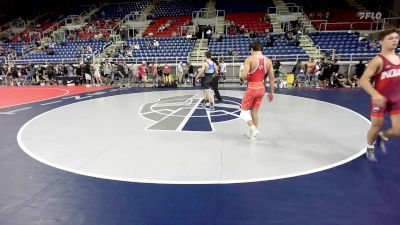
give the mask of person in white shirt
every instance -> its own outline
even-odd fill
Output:
[[[159,42],[156,40],[155,39],[153,45],[155,48],[159,47]]]
[[[182,84],[183,82],[183,67],[182,62],[179,62],[178,66],[177,64],[177,72],[178,84]]]
[[[140,48],[139,43],[135,43],[134,46],[134,50],[137,51],[135,50],[140,50]]]
[[[103,85],[100,74],[100,67],[99,63],[94,61],[92,65],[94,72],[93,76],[94,76],[96,82],[96,86]]]
[[[221,62],[219,64],[219,77],[224,80],[226,80],[225,75],[224,75],[226,72],[226,65],[222,59]]]

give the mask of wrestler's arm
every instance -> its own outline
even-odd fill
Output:
[[[371,97],[374,105],[382,107],[386,102],[386,98],[379,93],[370,83],[370,79],[375,76],[377,72],[381,70],[383,62],[381,58],[379,57],[374,57],[368,65],[361,78],[360,79],[360,85]]]
[[[273,68],[272,63],[272,62],[269,58],[266,63],[266,65],[268,69],[267,74],[268,72],[270,87],[270,94],[273,94],[274,92],[275,77]]]
[[[203,76],[204,73],[206,69],[206,63],[203,63],[201,68],[199,70],[197,74],[196,79],[197,79],[202,76]]]
[[[250,70],[250,57],[247,57],[244,63],[244,67],[241,73],[241,76],[243,80],[247,80],[247,77]]]

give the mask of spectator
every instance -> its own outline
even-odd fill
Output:
[[[361,59],[358,64],[354,65],[355,67],[355,73],[358,79],[359,78],[362,76],[362,75],[365,69],[365,65]]]
[[[273,47],[274,45],[274,38],[271,36],[269,36],[267,40],[266,46],[269,47]]]
[[[226,80],[225,76],[226,70],[226,63],[225,65],[224,60],[221,60],[219,64],[219,71],[218,69],[219,73],[219,77],[223,80]]]
[[[328,7],[328,9],[325,13],[325,19],[328,20],[329,20],[331,16],[330,10]]]
[[[140,50],[140,46],[138,42],[134,44],[134,50],[136,51]]]
[[[195,86],[195,82],[194,69],[193,65],[189,62],[188,63],[188,68],[189,66],[188,71],[189,77],[193,78],[192,79],[192,84],[194,88]]]
[[[154,40],[153,45],[156,49],[157,48],[159,47],[159,42],[156,40]]]
[[[206,32],[206,36],[208,40],[208,46],[211,39],[212,35],[212,31],[210,27]]]
[[[352,74],[354,75],[350,78],[349,82],[352,88],[356,88],[360,86],[359,79],[359,78],[357,74]]]
[[[147,65],[145,61],[144,60],[140,66],[139,64],[138,71],[138,79],[137,79],[139,82],[142,81],[144,85],[144,87],[146,87],[147,79],[148,70],[147,69]]]
[[[178,84],[182,84],[183,82],[183,71],[184,73],[183,68],[182,62],[178,62],[180,63],[177,65],[177,72]]]
[[[337,88],[348,88],[349,86],[347,84],[347,80],[344,76],[343,74],[338,74],[334,76],[332,84],[332,87]]]
[[[186,41],[189,42],[190,42],[191,38],[192,40],[193,35],[191,34],[187,34],[186,37]]]
[[[171,70],[168,64],[164,64],[163,70],[161,71],[163,71],[164,81],[165,84],[170,85],[172,83],[172,79]]]

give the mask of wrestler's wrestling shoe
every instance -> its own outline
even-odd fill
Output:
[[[388,140],[388,138],[384,137],[383,132],[382,133],[381,131],[377,137],[376,142],[376,148],[380,150],[385,154],[387,153],[386,144],[385,144]]]
[[[376,162],[378,161],[375,155],[375,153],[374,148],[367,148],[366,153],[366,155],[367,159],[371,162]]]

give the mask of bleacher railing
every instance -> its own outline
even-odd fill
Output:
[[[0,26],[0,32],[2,32],[6,30],[11,28],[11,22],[9,22]]]
[[[78,58],[62,58],[46,59],[42,59],[38,58],[40,59],[24,59],[8,60],[8,63],[12,63],[18,65],[22,65],[41,64],[47,65],[50,64],[78,64],[80,63],[80,59]]]
[[[389,18],[384,18],[383,21],[383,29],[385,29],[393,26],[398,27],[400,26],[400,17],[387,17]]]
[[[299,6],[294,3],[286,3],[286,5],[290,13],[301,13],[305,12],[303,11],[303,7],[301,6]]]
[[[32,50],[33,48],[34,50],[34,45],[26,45],[28,46],[24,46],[22,49],[22,56],[25,56],[25,54]]]
[[[114,58],[100,57],[94,56],[94,59],[102,62],[106,60],[116,63],[121,62],[125,62],[129,64],[140,64],[144,61],[148,63],[153,63],[162,64],[167,63],[172,64],[170,63],[188,62],[190,58],[189,56],[181,57],[124,57]],[[77,58],[61,58],[47,59],[43,58],[35,59],[8,59],[2,55],[0,58],[0,62],[9,63],[13,63],[17,65],[44,64],[44,65],[53,64],[78,64],[83,63],[83,57]],[[326,51],[331,52],[331,56],[339,58],[339,61],[354,62],[361,60],[368,60],[374,57],[377,53],[336,53],[335,49],[321,49],[321,51]],[[304,61],[310,59],[310,55],[306,54],[288,54],[284,55],[268,54],[265,55],[271,59],[276,58],[282,62],[286,62],[291,63],[299,60]],[[242,64],[249,55],[245,55],[229,56],[223,55],[225,56],[214,56],[219,59],[223,59],[225,63],[231,64],[238,65]],[[202,63],[193,63],[194,65],[198,66]]]
[[[336,55],[340,60],[345,61],[350,61],[350,62],[362,60],[369,60],[375,57],[376,53],[358,53],[337,53]]]
[[[214,8],[203,8],[199,10],[192,12],[192,22],[193,20],[194,24],[201,25],[208,25],[217,26],[218,22],[218,17],[224,17],[225,19],[225,10],[217,10]]]
[[[361,30],[356,28],[357,25],[367,24],[371,25],[370,26],[368,30],[377,30],[381,28],[380,23],[371,21],[372,22],[333,22],[331,23],[327,22],[323,22],[319,24],[319,26],[318,30],[320,31],[324,31],[329,30],[329,27],[327,26],[334,25],[332,26],[345,25],[340,28],[342,29],[334,29],[337,30],[351,30],[355,29],[356,30]],[[309,21],[312,22],[323,21],[325,20],[313,20]]]
[[[53,25],[44,31],[42,33],[43,37],[45,35],[43,34],[51,33],[51,34],[55,31],[59,29],[61,27],[65,25],[65,21],[63,18],[62,20]]]
[[[278,54],[280,55],[274,54],[268,54],[268,53],[264,55],[271,59],[274,58],[276,58],[280,60],[281,61],[295,61],[308,59],[311,57],[307,54],[284,54],[286,55]],[[249,58],[249,55],[238,55],[236,56],[219,56],[219,58],[222,57],[225,63],[243,63],[248,56]]]
[[[156,64],[170,63],[189,62],[189,56],[185,57],[121,57],[117,58],[97,57],[93,58],[102,62],[106,60],[116,63],[121,62],[125,62],[129,64],[140,64],[144,61],[148,63],[158,63]],[[83,63],[84,56],[79,58],[65,58],[43,59],[13,59],[5,60],[9,63],[13,63],[17,65],[43,64],[45,65],[54,64],[79,64]],[[88,55],[93,56],[93,53]]]
[[[112,45],[112,41],[110,41],[106,43],[102,46],[101,50],[102,52],[108,47]]]
[[[137,57],[133,58],[129,57],[111,58],[102,57],[98,58],[96,58],[102,61],[108,60],[110,62],[116,63],[120,62],[124,62],[128,64],[141,64],[144,60],[147,64],[151,63],[162,64],[166,63],[170,64],[171,63],[175,63],[177,64],[182,61],[183,62],[187,62],[189,61],[189,57]]]

